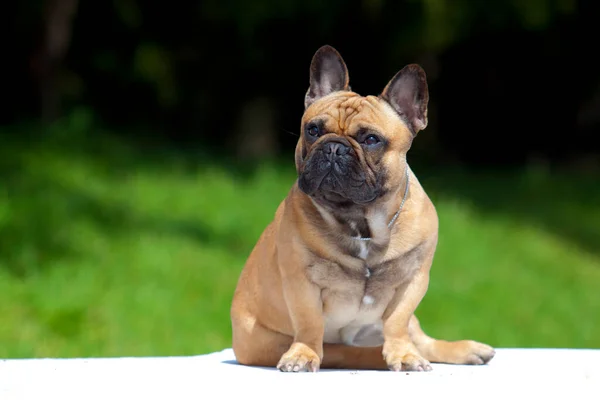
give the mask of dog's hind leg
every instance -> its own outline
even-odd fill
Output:
[[[232,318],[232,347],[237,361],[241,364],[251,366],[276,367],[281,357],[289,348],[293,341],[292,337],[280,333],[267,328],[261,324],[252,316],[248,314],[241,313]]]
[[[459,364],[485,364],[491,360],[496,353],[493,348],[485,344],[470,340],[451,341],[439,340],[432,338],[425,333],[421,328],[417,318],[414,314],[409,321],[409,336],[422,356],[431,362],[436,363]]]

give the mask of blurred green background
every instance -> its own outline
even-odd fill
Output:
[[[486,1],[465,0],[195,1],[168,4],[126,0],[81,3],[76,0],[31,0],[0,5],[3,14],[12,16],[4,45],[0,119],[0,358],[191,355],[220,350],[231,345],[229,308],[236,281],[249,252],[296,178],[293,160],[311,56],[323,43],[336,46],[348,64],[352,88],[362,94],[378,94],[394,73],[408,63],[419,62],[428,74],[431,97],[428,128],[417,136],[408,159],[440,215],[440,237],[429,290],[417,313],[426,332],[447,339],[473,338],[498,347],[600,347],[600,90],[600,62],[588,47],[597,31],[598,3],[572,0]]]

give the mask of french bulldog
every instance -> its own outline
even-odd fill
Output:
[[[378,96],[362,96],[350,90],[347,66],[338,52],[330,46],[323,46],[314,54],[310,67],[309,87],[304,99],[305,109],[301,121],[301,132],[295,151],[295,164],[298,177],[250,254],[239,278],[231,305],[232,347],[237,361],[244,365],[275,367],[284,372],[317,371],[321,369],[390,369],[394,371],[430,371],[431,363],[486,364],[496,352],[488,345],[471,340],[449,341],[433,339],[422,330],[414,312],[428,290],[430,271],[438,239],[438,217],[434,206],[407,162],[407,154],[416,135],[427,126],[428,87],[425,71],[417,64],[406,65],[390,80]]]

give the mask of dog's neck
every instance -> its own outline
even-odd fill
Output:
[[[405,173],[405,178],[404,183],[399,190],[402,188],[403,192],[400,202],[400,204],[394,207],[396,211],[384,228],[384,225],[388,219],[389,211],[384,208],[384,211],[375,211],[372,216],[367,214],[366,220],[371,222],[369,224],[371,231],[375,231],[371,235],[365,236],[361,235],[354,238],[357,240],[364,241],[371,241],[373,236],[387,236],[384,232],[387,231],[389,236],[389,232],[398,218],[404,206],[408,194],[410,183],[410,176],[408,163],[406,164]],[[397,198],[396,194],[393,198]]]
[[[351,240],[364,243],[375,242],[380,245],[384,245],[389,239],[393,226],[398,220],[401,214],[408,196],[410,184],[410,169],[406,163],[405,178],[403,182],[394,193],[390,193],[390,200],[383,200],[379,206],[367,208],[353,212],[338,212],[335,210],[329,210],[320,205],[315,200],[311,199],[326,224],[334,228],[336,232],[341,232]]]

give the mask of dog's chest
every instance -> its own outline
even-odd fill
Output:
[[[371,265],[366,262],[360,262],[350,266],[331,263],[322,266],[322,270],[313,275],[314,280],[322,289],[322,297],[325,313],[331,312],[336,313],[340,307],[344,314],[354,309],[358,312],[364,312],[387,304],[396,288],[409,274],[410,266],[397,265],[396,262],[388,262],[375,265]]]
[[[382,262],[369,264],[368,260],[353,258],[346,264],[322,261],[309,267],[309,278],[322,288],[323,313],[325,320],[325,338],[327,342],[347,342],[345,335],[356,335],[356,331],[368,326],[380,324],[382,316],[398,287],[410,279],[418,267],[418,263],[411,257],[404,256]]]

